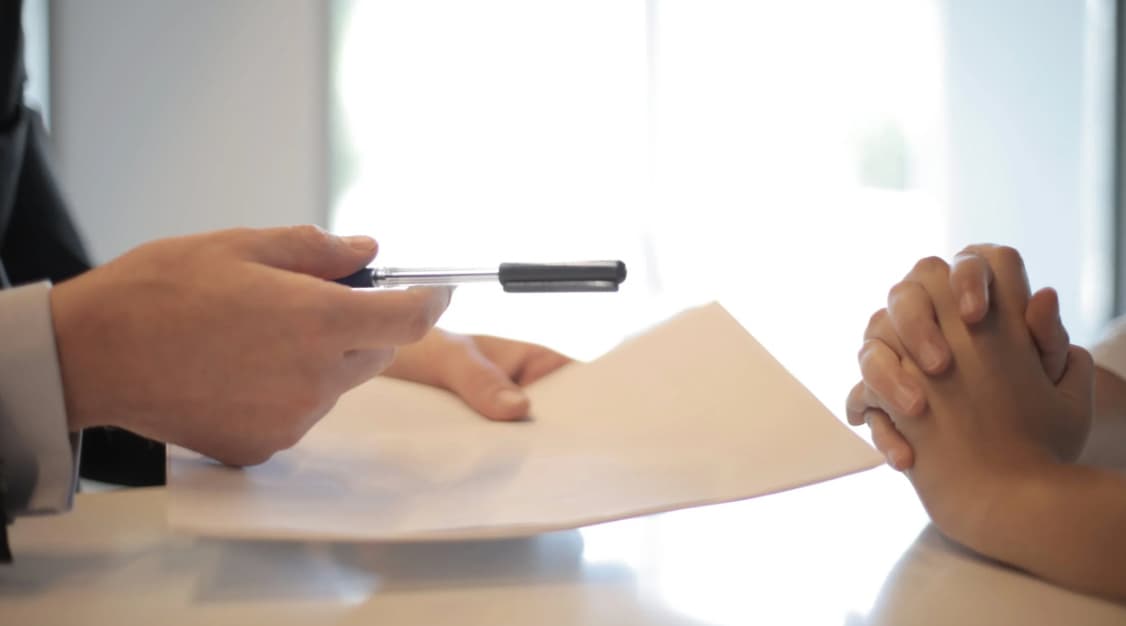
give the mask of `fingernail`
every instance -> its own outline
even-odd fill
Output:
[[[353,236],[347,236],[342,238],[347,245],[358,252],[369,252],[375,248],[376,242],[373,238],[361,235],[357,235]]]
[[[521,391],[514,389],[503,389],[495,395],[497,403],[506,408],[510,408],[520,406],[526,402],[526,397]]]
[[[937,370],[942,365],[942,352],[937,345],[929,341],[925,341],[920,350],[920,357],[923,368],[929,371]]]
[[[971,316],[977,309],[977,299],[972,293],[966,293],[961,297],[960,307],[962,316]]]
[[[896,392],[896,396],[902,410],[906,413],[913,414],[918,398],[917,394],[911,389],[903,385],[899,385]]]
[[[887,463],[893,468],[898,470],[900,458],[896,451],[893,450],[888,452],[886,456]]]

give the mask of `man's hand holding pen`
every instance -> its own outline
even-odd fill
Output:
[[[70,431],[98,425],[118,426],[151,438],[187,447],[230,465],[253,465],[296,443],[332,407],[341,394],[390,367],[398,349],[406,347],[388,375],[449,389],[486,417],[503,420],[524,417],[529,407],[520,387],[562,366],[570,360],[541,346],[492,337],[466,337],[432,329],[450,301],[450,287],[414,287],[403,290],[352,290],[328,280],[352,273],[374,259],[378,244],[369,237],[337,237],[311,225],[261,230],[237,229],[155,241],[137,248],[107,264],[52,288],[50,299]]]
[[[376,253],[377,243],[369,237],[338,238],[312,226],[260,230],[238,229],[157,241],[140,247],[107,264],[52,288],[51,303],[70,430],[99,425],[119,426],[148,437],[188,447],[232,466],[255,464],[294,444],[331,408],[342,393],[381,372],[392,362],[396,348],[422,339],[449,305],[450,288],[423,288],[398,291],[351,290],[324,279],[347,274],[371,261]]]

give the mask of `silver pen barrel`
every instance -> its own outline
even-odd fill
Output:
[[[373,275],[373,281],[375,285],[388,287],[426,285],[430,286],[453,285],[481,282],[494,282],[498,280],[498,270],[483,268],[474,269],[456,268],[378,268]]]

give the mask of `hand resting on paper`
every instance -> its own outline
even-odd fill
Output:
[[[350,273],[374,259],[378,245],[369,237],[338,238],[310,225],[262,230],[236,229],[150,242],[84,275],[54,286],[50,298],[69,426],[73,432],[89,426],[117,426],[157,440],[183,446],[230,465],[254,465],[293,445],[334,405],[340,394],[389,368],[388,375],[450,389],[485,417],[504,421],[527,416],[528,401],[520,388],[567,364],[570,359],[538,345],[493,337],[457,335],[432,328],[449,303],[450,289],[353,290],[326,280]]]
[[[545,347],[515,340],[479,335],[459,335],[435,328],[419,342],[401,348],[385,374],[392,377],[421,383],[449,390],[482,415],[492,420],[513,420],[527,417],[530,402],[521,388],[570,363],[571,359]]]

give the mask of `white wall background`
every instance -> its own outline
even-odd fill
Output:
[[[25,84],[24,97],[28,105],[39,110],[49,125],[49,75],[49,21],[48,0],[25,0],[22,9],[22,23],[24,34],[24,58],[28,80]]]
[[[50,3],[52,123],[62,177],[77,217],[97,260],[103,261],[153,237],[238,225],[264,225],[327,221],[328,180],[326,104],[329,78],[328,3],[314,0],[54,0]],[[944,92],[941,98],[947,156],[938,188],[951,250],[918,250],[916,254],[950,254],[962,243],[987,240],[1014,244],[1027,252],[1032,282],[1060,288],[1065,318],[1077,339],[1090,340],[1109,306],[1109,164],[1110,116],[1105,46],[1111,45],[1112,0],[1035,0],[934,0],[942,17]],[[889,276],[908,268],[888,267]]]
[[[944,62],[947,175],[942,202],[947,208],[949,239],[955,245],[985,241],[1010,244],[1023,251],[1033,287],[1052,285],[1059,290],[1063,317],[1075,340],[1092,341],[1111,312],[1112,288],[1112,193],[1114,0],[990,0],[986,2],[947,0],[941,3],[944,20]]]
[[[57,0],[51,4],[53,133],[61,176],[78,221],[97,261],[105,261],[140,243],[158,237],[240,225],[259,226],[326,221],[327,173],[325,118],[327,55],[327,3],[310,0]]]

